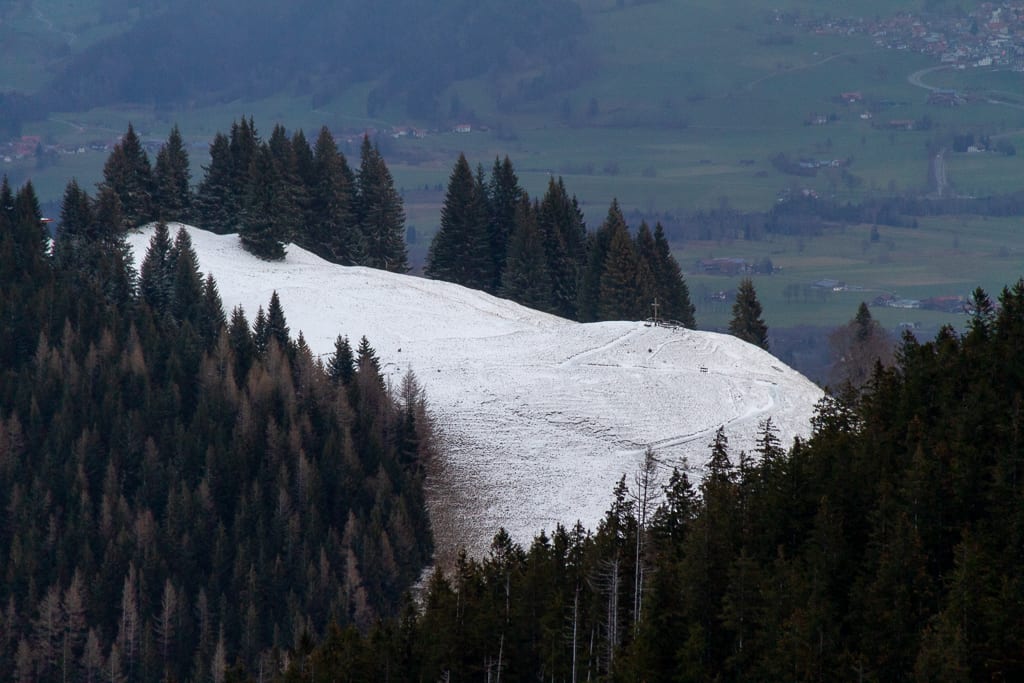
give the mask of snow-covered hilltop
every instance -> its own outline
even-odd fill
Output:
[[[427,485],[439,553],[447,557],[461,544],[477,555],[487,548],[497,528],[504,526],[519,543],[528,543],[538,530],[579,521],[594,528],[608,506],[616,480],[635,471],[647,444],[669,465],[686,459],[698,473],[708,456],[707,446],[719,425],[725,425],[733,455],[753,448],[759,422],[770,416],[778,427],[784,445],[809,432],[809,418],[822,393],[817,386],[764,351],[726,335],[649,326],[632,322],[579,324],[522,307],[514,303],[456,285],[358,267],[337,267],[291,244],[283,262],[262,262],[241,249],[236,235],[221,236],[193,228],[189,230],[202,270],[215,276],[227,312],[241,304],[251,321],[277,290],[294,337],[301,331],[313,352],[328,357],[338,334],[347,334],[354,344],[365,334],[380,357],[383,371],[395,384],[410,367],[423,385],[446,448]],[[151,227],[128,237],[140,262],[153,231]]]

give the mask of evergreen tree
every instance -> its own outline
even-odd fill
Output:
[[[486,291],[497,292],[502,284],[502,275],[506,265],[506,261],[511,239],[517,223],[517,213],[520,209],[521,201],[526,194],[519,185],[518,179],[509,157],[505,156],[502,162],[496,156],[487,190],[490,213],[490,235],[493,279]]]
[[[474,176],[464,155],[460,154],[450,176],[448,187],[441,213],[440,227],[431,244],[424,273],[429,277],[446,281],[477,289],[488,289],[493,281],[492,272],[493,258],[489,230],[489,220],[486,199],[481,192],[480,184]]]
[[[93,202],[73,179],[66,188],[61,213],[61,223],[54,249],[58,266],[66,277],[70,288],[89,287],[103,295],[109,302],[127,304],[134,294],[135,276],[130,250],[123,232],[123,223],[118,197],[110,187],[101,185],[97,199]]]
[[[618,204],[614,199],[605,220],[595,233],[588,237],[587,260],[586,268],[581,277],[579,293],[578,319],[582,322],[592,322],[600,319],[601,279],[605,269],[605,262],[610,250],[613,235],[617,232],[629,232]]]
[[[664,318],[677,321],[690,329],[696,329],[695,308],[691,301],[689,290],[677,261],[672,254],[662,226],[660,222],[655,225],[654,235],[655,251],[655,261],[652,269],[659,301],[662,305],[661,314]]]
[[[378,149],[364,136],[361,151],[361,161],[356,180],[356,217],[365,251],[362,265],[398,273],[407,272],[409,268],[405,237],[405,216],[401,197],[395,189],[393,179]]]
[[[279,198],[275,207],[275,221],[282,240],[291,241],[303,227],[303,222],[308,213],[310,199],[304,182],[298,171],[298,160],[291,142],[283,126],[279,124],[275,127],[267,144],[276,170],[277,194]]]
[[[744,277],[738,288],[735,302],[733,306],[733,316],[728,329],[730,334],[764,349],[768,350],[768,328],[761,317],[762,309],[757,297],[752,280]]]
[[[373,373],[379,376],[380,370],[380,362],[375,350],[370,344],[368,339],[365,335],[361,337],[359,345],[357,349],[356,362],[357,370],[372,369]]]
[[[606,219],[596,231],[587,235],[585,267],[580,271],[578,294],[578,312],[577,319],[582,322],[591,322],[599,320],[600,282],[609,250],[612,235],[619,224],[625,225],[625,221],[614,199]]]
[[[93,207],[93,225],[92,234],[96,235],[96,252],[94,273],[108,302],[127,306],[131,301],[135,291],[136,277],[131,250],[126,235],[119,227],[123,224],[121,203],[116,193],[106,187],[101,187]]]
[[[154,183],[153,174],[149,159],[132,125],[129,124],[127,131],[120,142],[116,144],[104,167],[101,188],[105,187],[115,193],[120,201],[123,220],[122,230],[132,229],[152,220],[155,214],[153,197],[154,191]]]
[[[548,188],[540,204],[537,220],[547,255],[547,268],[552,286],[550,311],[567,319],[590,320],[594,317],[585,318],[582,306],[586,298],[588,315],[596,316],[596,309],[590,311],[590,301],[581,289],[584,272],[588,262],[588,240],[582,214],[574,197],[570,199],[561,177],[557,180],[550,179]],[[594,304],[596,308],[596,290],[599,285],[595,279]]]
[[[248,177],[248,188],[241,217],[240,237],[243,248],[263,260],[283,260],[285,256],[282,231],[283,227],[279,221],[279,217],[282,205],[288,202],[282,195],[282,183],[270,151],[265,144],[257,149],[250,165]]]
[[[234,376],[237,383],[244,385],[250,369],[257,355],[257,350],[251,329],[242,307],[236,306],[232,311],[227,332],[229,342],[233,351],[234,363]]]
[[[233,122],[229,133],[229,149],[232,168],[230,177],[232,189],[231,193],[239,203],[243,203],[249,187],[250,179],[250,170],[262,145],[261,141],[252,118],[247,119],[243,116],[240,122]]]
[[[647,303],[649,299],[649,277],[642,267],[624,221],[616,221],[610,225],[612,231],[607,253],[599,282],[599,298],[597,311],[599,320],[635,320],[647,318]]]
[[[158,314],[170,312],[174,297],[176,265],[173,252],[173,247],[166,223],[158,222],[141,265],[139,287],[140,293],[148,305]]]
[[[72,179],[65,187],[61,208],[60,221],[54,249],[58,264],[67,269],[80,267],[87,257],[85,251],[90,242],[95,242],[97,238],[93,233],[95,225],[92,214],[91,202],[87,193],[81,189],[76,180]]]
[[[516,212],[515,227],[509,242],[505,270],[502,278],[501,295],[526,306],[540,310],[550,310],[551,300],[551,285],[547,267],[547,257],[543,242],[543,237],[537,224],[537,207],[531,204],[529,198],[524,194],[519,201]]]
[[[298,233],[305,234],[308,230],[313,218],[312,208],[313,192],[316,182],[316,171],[313,151],[302,129],[298,129],[293,133],[290,144],[294,158],[294,168],[299,182],[298,203],[303,215],[298,222],[299,226]]]
[[[663,301],[663,295],[660,289],[657,270],[659,265],[655,240],[646,221],[642,221],[638,229],[634,242],[634,246],[637,257],[637,264],[639,281],[645,285],[645,290],[638,292],[641,306],[638,312],[649,318],[654,315],[654,300],[658,301],[658,318],[664,318]]]
[[[239,213],[241,205],[241,196],[236,193],[236,171],[228,137],[218,131],[210,147],[210,165],[204,166],[205,176],[198,189],[195,200],[195,217],[199,226],[219,234],[225,234],[237,230]]]
[[[188,321],[194,325],[198,320],[203,300],[203,279],[189,233],[183,226],[177,232],[173,248],[170,255],[173,259],[173,264],[169,264],[173,269],[173,291],[171,303],[171,314],[179,321]]]
[[[192,194],[190,184],[191,173],[189,163],[189,157],[181,136],[179,128],[176,124],[172,129],[167,141],[157,154],[154,170],[155,194],[154,198],[156,219],[166,221],[187,221],[191,219]]]
[[[327,364],[327,374],[335,384],[350,385],[355,373],[355,358],[347,336],[338,335],[335,342],[335,350]]]
[[[268,305],[266,316],[266,334],[268,339],[272,339],[276,341],[281,350],[286,351],[290,349],[290,332],[279,297],[276,290],[274,290]]]
[[[207,350],[213,348],[221,333],[227,325],[223,304],[216,282],[212,274],[208,274],[203,282],[202,298],[200,304],[196,329],[205,341]]]
[[[344,265],[355,265],[363,262],[364,248],[353,211],[354,178],[345,158],[340,152],[333,137],[327,127],[322,127],[314,149],[311,191],[311,216],[300,244],[305,248],[332,262]]]
[[[0,234],[6,234],[13,229],[14,221],[14,195],[7,176],[5,173],[0,181]]]

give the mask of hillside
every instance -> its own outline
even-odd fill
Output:
[[[215,275],[226,308],[242,305],[251,319],[276,289],[294,335],[301,331],[315,354],[332,353],[337,334],[347,334],[354,343],[365,334],[380,356],[384,374],[395,383],[411,368],[425,387],[445,448],[429,482],[429,501],[441,556],[462,542],[479,554],[499,527],[505,526],[516,540],[526,543],[538,529],[580,521],[593,528],[605,510],[616,480],[631,476],[648,444],[669,464],[686,459],[698,472],[709,455],[707,446],[718,426],[725,425],[734,453],[751,449],[758,423],[771,416],[785,444],[809,431],[809,417],[821,390],[762,350],[720,334],[652,327],[630,321],[579,325],[459,286],[362,268],[348,268],[330,264],[290,244],[284,262],[262,262],[240,249],[236,235],[219,236],[193,228],[189,230],[203,271]],[[129,236],[138,261],[145,252],[153,228]]]

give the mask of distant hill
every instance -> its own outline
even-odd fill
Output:
[[[631,476],[649,444],[668,462],[677,464],[685,457],[699,477],[715,430],[724,424],[735,454],[752,451],[759,421],[771,417],[784,443],[809,432],[812,407],[823,395],[818,387],[762,350],[725,335],[623,322],[580,324],[554,317],[460,286],[364,268],[332,265],[292,245],[284,262],[262,262],[241,249],[236,235],[221,236],[190,228],[201,269],[215,275],[226,309],[242,305],[251,319],[276,289],[294,334],[301,330],[314,354],[331,354],[337,334],[368,337],[379,355],[384,374],[396,383],[409,368],[418,375],[440,430],[446,456],[434,466],[429,498],[440,554],[450,556],[457,542],[482,553],[501,525],[525,544],[539,528],[581,521],[591,529],[599,521],[617,479]],[[129,236],[138,259],[146,250],[152,228]]]
[[[294,3],[229,0],[184,2],[143,7],[138,20],[129,29],[99,41],[67,61],[44,94],[52,110],[74,110],[119,103],[151,104],[166,107],[257,98],[278,94],[311,95],[320,101],[357,82],[371,81],[376,84],[367,102],[370,109],[394,103],[424,118],[433,117],[442,104],[437,97],[451,81],[522,68],[542,68],[572,52],[573,38],[583,30],[579,7],[569,0],[516,2],[514,12],[505,2],[450,0],[432,3],[386,0],[371,2],[311,0]]]

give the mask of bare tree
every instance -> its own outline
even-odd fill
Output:
[[[128,669],[127,676],[132,679],[134,672],[134,664],[138,656],[141,636],[141,622],[138,605],[138,576],[134,564],[130,564],[123,586],[121,607],[122,611],[117,640],[119,646],[120,654],[126,661]]]
[[[178,594],[168,577],[165,581],[161,602],[160,612],[157,616],[155,628],[162,659],[166,673],[169,664],[171,651],[174,646],[175,630],[178,608]]]
[[[54,583],[41,601],[38,607],[38,615],[34,624],[34,655],[41,678],[48,679],[52,677],[59,663],[63,631],[63,618],[60,599],[61,592],[59,586]]]
[[[104,662],[102,652],[102,644],[99,636],[94,628],[90,628],[86,639],[81,661],[86,683],[98,683],[101,679],[104,666]]]
[[[77,678],[74,669],[78,659],[77,652],[84,642],[86,637],[87,623],[84,604],[82,581],[80,572],[76,570],[68,589],[64,591],[64,595],[61,607],[63,622],[63,632],[61,652],[61,658],[62,680],[66,682],[69,678]]]
[[[659,462],[652,448],[647,446],[642,464],[634,476],[635,486],[634,498],[636,505],[637,525],[635,547],[633,620],[634,630],[638,629],[641,617],[643,588],[645,566],[644,559],[644,545],[648,520],[656,507],[656,495],[660,488],[660,480],[658,474]]]
[[[835,390],[847,383],[858,389],[869,380],[877,363],[888,366],[893,364],[895,355],[895,343],[891,337],[871,315],[867,305],[862,302],[855,317],[845,325],[837,328],[830,334],[828,339],[833,363],[830,380]]]

